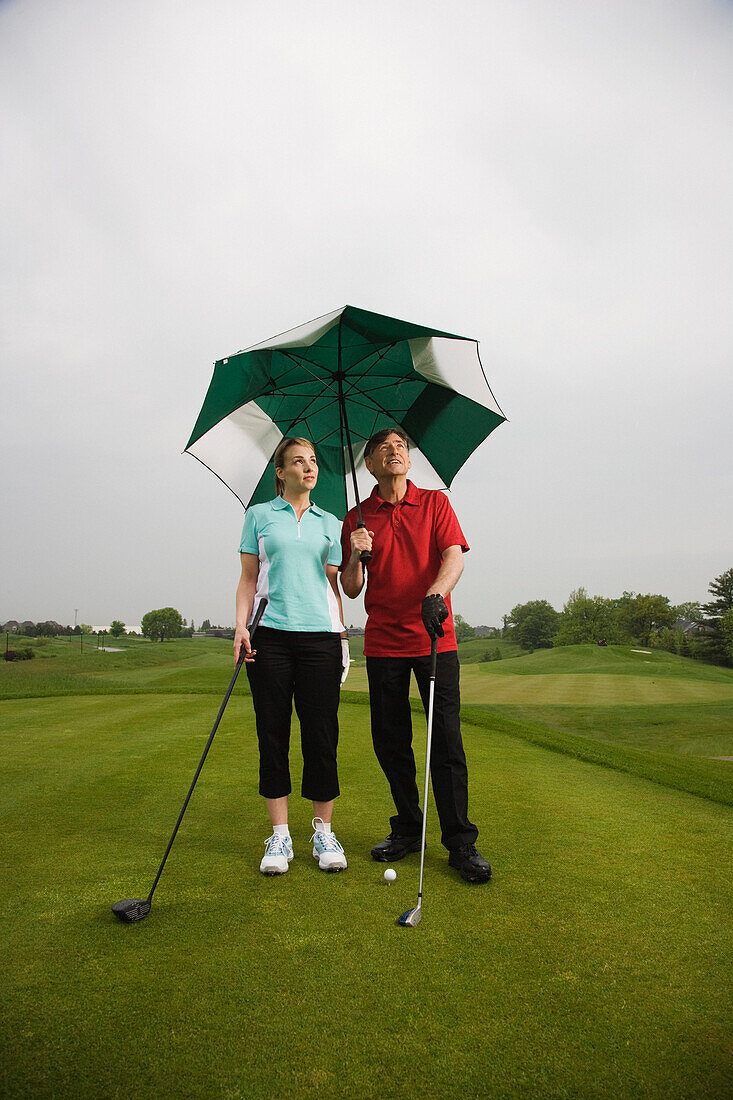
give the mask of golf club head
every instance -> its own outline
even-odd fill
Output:
[[[120,920],[127,923],[140,921],[146,917],[150,911],[151,907],[151,902],[146,899],[128,899],[117,902],[112,906],[112,910],[116,917]]]
[[[398,925],[406,927],[415,927],[421,921],[421,905],[418,906],[405,912],[398,917],[397,920]]]

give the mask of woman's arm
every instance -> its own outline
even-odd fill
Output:
[[[331,586],[337,602],[340,620],[343,626],[344,621],[342,601],[338,585],[338,567],[334,565],[326,565],[326,573],[328,582]],[[346,635],[345,625],[341,633],[342,667],[341,684],[343,685],[347,677],[351,661],[347,633]]]
[[[239,660],[240,651],[243,644],[245,649],[245,660],[251,660],[254,652],[251,647],[249,632],[247,626],[253,607],[259,569],[259,560],[256,554],[241,553],[241,575],[236,594],[236,625],[234,643],[234,652],[235,662]]]
[[[336,599],[338,607],[340,621],[344,625],[344,619],[342,601],[338,585],[338,567],[334,565],[325,565],[326,573],[328,582],[332,589]],[[340,637],[345,638],[346,634],[344,630]]]

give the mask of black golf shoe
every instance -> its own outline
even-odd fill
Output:
[[[372,848],[371,853],[373,860],[380,862],[392,862],[404,858],[407,854],[420,851],[421,845],[421,837],[407,837],[396,835],[391,833],[385,840]]]
[[[485,883],[491,878],[491,868],[489,864],[477,850],[474,844],[466,844],[450,850],[449,857],[449,865],[458,870],[465,881],[472,883]]]

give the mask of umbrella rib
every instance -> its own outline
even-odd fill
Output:
[[[369,392],[364,391],[359,383],[366,378],[395,346],[397,342],[391,342],[378,350],[373,362],[356,379],[347,371],[343,380],[348,387],[349,400],[357,406],[370,411],[378,410],[372,425],[377,423],[379,412],[389,419],[398,420],[396,416],[379,401],[373,398],[372,393],[378,390],[388,389],[405,376],[398,374],[381,376],[382,379],[394,379],[392,383],[386,381]],[[279,353],[306,372],[310,378],[322,387],[322,392],[314,396],[294,418],[290,420],[283,434],[286,438],[296,423],[303,422],[308,428],[309,434],[313,435],[308,420],[308,413],[317,401],[333,389],[334,379],[327,377],[323,378],[310,369],[308,361],[289,350],[277,349]],[[309,384],[299,379],[289,385],[277,384],[285,401],[286,395],[283,391]],[[322,442],[335,433],[335,429],[318,441]],[[364,439],[369,438],[351,430],[351,434]],[[362,402],[354,397],[353,393],[357,393],[366,400]],[[365,356],[356,366],[367,361],[370,356]],[[281,401],[278,411],[283,406]]]
[[[307,367],[307,361],[298,358],[288,351],[282,351],[281,354],[282,354],[306,371],[314,380],[326,387],[330,388],[333,384],[333,378],[329,381],[320,377]]]
[[[356,384],[352,385],[350,392],[356,392],[368,397],[373,393],[394,388],[394,386],[403,379],[397,378],[395,382],[389,382],[382,385],[369,387],[369,390],[364,390]],[[414,384],[422,381],[423,386],[425,384],[425,380],[414,379],[416,380],[409,379],[408,381]]]
[[[376,355],[374,363],[370,365],[365,373],[367,373],[379,362],[385,357],[388,352],[394,349],[397,345],[398,341],[393,341],[388,344],[386,344],[375,352],[373,348],[371,352],[352,365],[357,366],[365,362],[370,358],[370,355]],[[350,345],[353,346],[362,346],[360,345]]]
[[[364,409],[370,412],[378,411],[372,424],[376,424],[379,413],[383,413],[387,419],[398,422],[402,414],[398,415],[386,408],[380,403],[375,401],[368,404],[354,399],[350,397],[350,403],[354,406]],[[352,437],[367,440],[373,432],[373,430],[366,435],[350,426],[350,433]],[[335,430],[334,428],[333,431],[322,437],[321,442],[329,437]]]
[[[327,368],[323,368],[327,374],[325,378],[318,375],[310,368],[308,359],[300,356],[288,349],[276,349],[283,357],[289,360],[296,366],[306,371],[313,380],[319,383],[325,388],[331,389],[333,385],[333,377],[328,377]],[[374,360],[363,373],[360,377],[364,377],[372,371],[396,345],[395,341],[379,349]],[[278,383],[277,388],[283,390],[308,383],[297,381],[283,385],[282,381]],[[370,359],[368,355],[352,366],[356,367]],[[391,377],[398,380],[401,376],[396,374],[382,377]],[[348,371],[344,377],[347,382],[351,379]]]
[[[324,382],[319,377],[310,370],[307,365],[309,361],[305,358],[299,356],[290,350],[276,349],[283,355],[307,371],[314,379]],[[397,342],[393,341],[376,351],[376,358],[364,373],[365,375],[371,371],[377,363],[381,362],[388,352],[396,348]],[[370,357],[375,355],[373,345],[367,344],[359,345],[350,345],[350,347],[359,347],[363,346],[371,349],[369,353],[352,365],[352,369],[367,361]],[[349,378],[348,371],[344,377]],[[330,383],[323,382],[329,386]],[[400,377],[398,374],[393,377]]]
[[[390,390],[394,384],[387,384],[370,388],[368,392],[364,390],[354,382],[350,387],[349,396],[349,400],[358,403],[352,395],[355,391],[367,400],[378,406],[382,411],[386,411],[377,400],[374,399],[372,395],[380,390],[385,389]]]

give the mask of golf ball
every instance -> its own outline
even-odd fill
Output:
[[[396,879],[397,875],[396,871],[391,868],[387,868],[384,873],[384,879],[388,882],[392,882]]]

